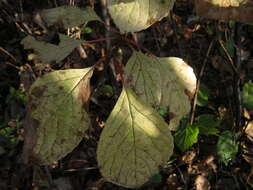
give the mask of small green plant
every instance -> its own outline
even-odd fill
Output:
[[[174,141],[171,131],[177,131],[175,135],[175,144],[184,151],[196,142],[199,134],[207,135],[216,134],[220,123],[213,115],[200,115],[192,125],[186,123],[178,130],[180,122],[191,110],[191,101],[196,89],[196,78],[192,68],[187,65],[182,59],[173,57],[162,58],[153,56],[149,56],[139,51],[134,50],[125,67],[122,91],[112,111],[107,120],[98,144],[97,155],[98,166],[104,178],[113,183],[130,188],[137,188],[141,186],[158,173],[160,166],[165,165],[173,153]],[[64,157],[76,147],[82,139],[85,132],[90,126],[90,120],[88,112],[88,104],[90,96],[90,82],[95,66],[82,69],[72,69],[55,71],[45,75],[34,82],[29,91],[25,128],[26,132],[22,159],[26,164],[36,159],[36,164],[47,165]],[[122,1],[108,0],[108,7],[110,14],[121,33],[142,31],[168,15],[174,4],[174,0],[151,1],[135,0],[133,4],[126,0]],[[74,49],[86,41],[73,39],[63,34],[59,34],[60,43],[57,45],[38,40],[30,36],[23,39],[22,43],[25,49],[33,49],[43,63],[58,63],[68,56]],[[47,26],[60,25],[64,29],[80,25],[84,25],[88,22],[93,20],[102,21],[91,8],[80,9],[71,5],[41,11],[41,15]],[[207,106],[208,102],[209,91],[207,87],[201,86],[198,102],[198,106]],[[111,86],[104,86],[103,90],[111,96],[113,92]],[[170,119],[169,124],[165,122],[161,115],[164,117],[168,114]],[[221,137],[219,148],[223,150],[223,142]],[[227,161],[232,157],[220,155]],[[151,3],[147,7],[146,3]]]

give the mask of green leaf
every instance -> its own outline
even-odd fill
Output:
[[[195,92],[196,88],[196,78],[192,68],[185,63],[182,59],[174,57],[165,58],[161,58],[149,57],[143,54],[138,52],[134,52],[127,64],[125,70],[125,77],[124,84],[132,89],[137,95],[142,100],[150,105],[157,110],[164,109],[169,110],[170,120],[169,128],[172,130],[177,130],[180,120],[187,114],[188,114],[191,108],[191,100]]]
[[[161,183],[163,178],[161,174],[155,174],[154,177],[153,175],[149,181],[152,183]]]
[[[168,115],[168,111],[167,108],[163,107],[162,107],[160,108],[159,108],[158,112],[162,117],[166,117]]]
[[[74,6],[63,6],[55,8],[42,10],[40,14],[43,20],[48,26],[52,26],[57,24],[59,25],[63,25],[64,29],[71,27],[79,26],[80,25],[86,23],[90,21],[100,21],[100,19],[92,8],[88,7],[84,9],[79,8]]]
[[[121,32],[135,32],[143,30],[147,28],[156,22],[167,16],[169,12],[173,7],[175,0],[151,0],[153,1],[147,0],[107,0],[108,4],[107,4],[110,14],[113,19],[115,23],[119,28]]]
[[[102,85],[100,88],[100,90],[103,92],[101,93],[107,96],[110,97],[114,94],[114,91],[111,85]]]
[[[83,137],[85,132],[90,125],[89,117],[85,108],[89,99],[90,91],[90,86],[89,82],[93,72],[93,67],[83,69],[79,69],[61,70],[49,73],[36,80],[29,90],[29,99],[27,107],[27,116],[25,122],[25,140],[23,152],[23,160],[25,163],[29,162],[35,162],[39,164],[50,164],[64,157],[70,152],[79,144]]]
[[[234,57],[235,55],[235,49],[234,42],[233,38],[228,39],[224,44],[224,48],[225,47],[230,57]]]
[[[97,152],[97,159],[100,170],[105,179],[113,183],[130,188],[137,188],[147,182],[151,177],[159,172],[159,167],[164,165],[173,153],[173,138],[168,128],[168,126],[158,113],[153,109],[142,101],[134,94],[132,90],[124,87],[116,104],[108,119],[100,137]]]
[[[229,131],[224,131],[220,136],[217,145],[217,153],[221,161],[225,163],[227,165],[230,161],[234,159],[238,151],[238,145],[235,141],[234,133],[233,133]]]
[[[14,89],[16,88],[10,87],[8,97],[7,95],[5,102],[7,103],[5,104],[9,104],[13,101],[24,102],[26,102],[26,97],[25,93],[20,90],[18,90]]]
[[[220,126],[221,122],[221,121],[216,119],[215,115],[207,114],[203,114],[196,118],[197,122],[195,124],[199,129],[200,134],[209,135],[211,135],[219,133],[219,130],[216,128]]]
[[[60,40],[60,41],[59,45],[48,43],[44,41],[40,41],[35,39],[34,37],[30,36],[25,37],[21,42],[22,45],[24,45],[24,49],[33,49],[37,55],[39,60],[41,60],[44,64],[57,63],[58,63],[68,56],[75,48],[83,43],[83,41],[79,40],[72,39],[65,35],[59,34]]]
[[[193,145],[193,144],[197,142],[198,139],[199,129],[197,126],[188,124],[182,130],[178,130],[175,135],[175,142],[176,146],[180,148],[183,151],[187,149]]]
[[[88,27],[84,27],[82,31],[83,34],[89,34],[93,32],[92,28]]]
[[[249,82],[245,84],[244,83],[242,95],[243,100],[243,104],[246,108],[251,109],[253,109],[253,83],[251,82]]]
[[[210,93],[210,92],[209,88],[204,84],[202,83],[201,82],[200,87],[198,91],[197,101],[197,105],[203,107],[208,105],[208,101]]]

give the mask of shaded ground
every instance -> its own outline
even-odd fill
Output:
[[[236,62],[236,55],[225,53],[219,41],[227,42],[234,34],[235,29],[227,23],[201,19],[195,15],[193,4],[188,1],[181,0],[176,3],[172,19],[166,18],[146,30],[135,35],[122,36],[114,32],[107,33],[102,23],[92,22],[88,24],[92,32],[83,36],[86,41],[101,39],[108,35],[116,38],[108,44],[104,41],[93,43],[84,47],[87,57],[82,59],[77,49],[60,64],[47,65],[43,67],[35,60],[28,60],[29,51],[24,51],[19,42],[26,36],[27,28],[34,33],[42,30],[32,19],[32,13],[38,9],[45,8],[50,8],[54,6],[54,2],[28,1],[22,4],[22,12],[25,16],[24,20],[15,19],[15,12],[21,13],[21,7],[16,2],[1,6],[0,35],[0,165],[0,189],[49,189],[53,187],[52,181],[60,189],[126,189],[104,181],[99,172],[96,162],[96,149],[98,140],[104,124],[114,105],[121,90],[120,79],[123,68],[131,54],[132,50],[138,48],[134,45],[136,38],[139,45],[146,48],[156,56],[175,56],[183,58],[187,63],[193,67],[197,77],[206,62],[201,82],[210,88],[210,94],[209,103],[212,109],[207,106],[197,107],[194,112],[196,116],[204,113],[213,114],[222,119],[222,125],[220,131],[227,129],[238,134],[239,150],[235,159],[230,162],[227,166],[220,162],[216,153],[217,142],[219,134],[210,136],[200,136],[198,142],[188,150],[183,152],[176,148],[173,157],[166,167],[162,168],[161,173],[141,189],[195,189],[201,190],[210,189],[252,189],[253,179],[251,179],[253,162],[252,155],[253,155],[252,132],[246,132],[244,127],[247,113],[250,116],[250,110],[241,115],[242,111],[238,97],[238,93],[245,82],[252,80],[253,58],[253,27],[248,25],[240,25],[240,36],[245,40],[241,43],[243,60],[239,73],[236,76],[228,56]],[[33,167],[22,166],[19,162],[23,141],[23,120],[25,116],[26,92],[35,78],[53,70],[72,68],[83,68],[99,62],[98,66],[92,79],[93,92],[90,104],[90,115],[92,119],[92,127],[88,131],[86,137],[75,150],[59,162],[47,167]],[[114,90],[114,95],[109,95],[100,89],[101,85],[110,85]],[[94,1],[94,6],[99,16],[107,20],[102,13],[102,6],[98,1]],[[77,5],[82,6],[91,5],[93,1],[86,1]],[[58,1],[58,6],[67,3]],[[238,77],[242,83],[237,85]],[[210,54],[206,53],[211,46]],[[204,183],[202,188],[198,185]]]

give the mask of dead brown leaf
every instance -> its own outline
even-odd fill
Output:
[[[253,142],[253,121],[250,121],[247,126],[245,130],[245,133],[248,139]]]
[[[230,21],[231,20],[239,22],[248,24],[252,24],[253,23],[253,19],[252,15],[253,11],[253,0],[248,0],[244,2],[243,3],[238,1],[222,0],[223,1],[218,0],[212,1],[214,0],[195,0],[195,4],[197,13],[199,15],[207,18],[226,21]]]
[[[183,154],[182,161],[187,164],[192,164],[193,160],[196,158],[196,154],[197,154],[195,150],[189,150],[189,152],[188,150],[184,156]]]
[[[195,186],[196,190],[209,190],[211,188],[210,185],[210,184],[206,177],[202,175],[200,175],[196,177],[195,182]]]

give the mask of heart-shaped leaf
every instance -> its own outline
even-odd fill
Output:
[[[159,172],[159,167],[164,165],[172,154],[174,145],[173,144],[173,138],[168,128],[168,126],[158,113],[149,106],[138,99],[131,89],[123,88],[120,96],[106,123],[106,125],[101,134],[97,152],[97,158],[99,167],[102,174],[107,180],[119,185],[130,188],[135,188],[139,187],[149,180],[153,176]]]
[[[180,120],[187,114],[188,114],[191,108],[191,100],[195,92],[196,86],[196,78],[192,68],[185,63],[182,59],[174,57],[166,58],[157,58],[149,57],[143,54],[138,52],[134,52],[132,56],[129,60],[125,69],[125,85],[133,89],[140,99],[149,104],[157,110],[164,108],[169,111],[170,119],[170,123],[169,125],[171,130],[176,130],[178,126]]]
[[[27,115],[25,125],[25,142],[23,152],[23,159],[25,163],[32,162],[33,161],[39,164],[49,164],[60,159],[65,156],[75,148],[83,138],[84,133],[90,125],[89,117],[85,109],[90,93],[90,86],[89,82],[93,72],[93,67],[83,69],[79,69],[61,70],[49,73],[38,79],[34,83],[31,87],[29,92],[27,110]]]
[[[76,47],[83,43],[83,41],[79,40],[72,39],[65,35],[59,34],[60,41],[59,45],[48,43],[44,41],[40,41],[35,39],[34,37],[30,36],[25,37],[21,42],[21,44],[23,44],[25,49],[33,49],[37,55],[39,60],[41,60],[44,64],[57,63],[58,63],[68,56]]]
[[[182,129],[177,131],[175,135],[175,142],[176,146],[177,146],[183,151],[187,149],[193,145],[193,144],[197,142],[199,133],[199,128],[197,126],[188,124],[189,125],[185,125]]]
[[[99,21],[100,19],[92,8],[88,7],[84,9],[79,8],[74,6],[63,6],[55,8],[42,10],[40,14],[42,18],[46,23],[49,26],[56,25],[54,24],[62,25],[64,29],[71,27],[79,26],[80,25],[86,23],[90,21]]]
[[[147,0],[108,0],[108,7],[110,14],[112,17],[115,23],[119,28],[121,32],[135,32],[143,30],[147,28],[156,22],[167,16],[169,12],[173,7],[175,0],[151,0],[153,1]]]

